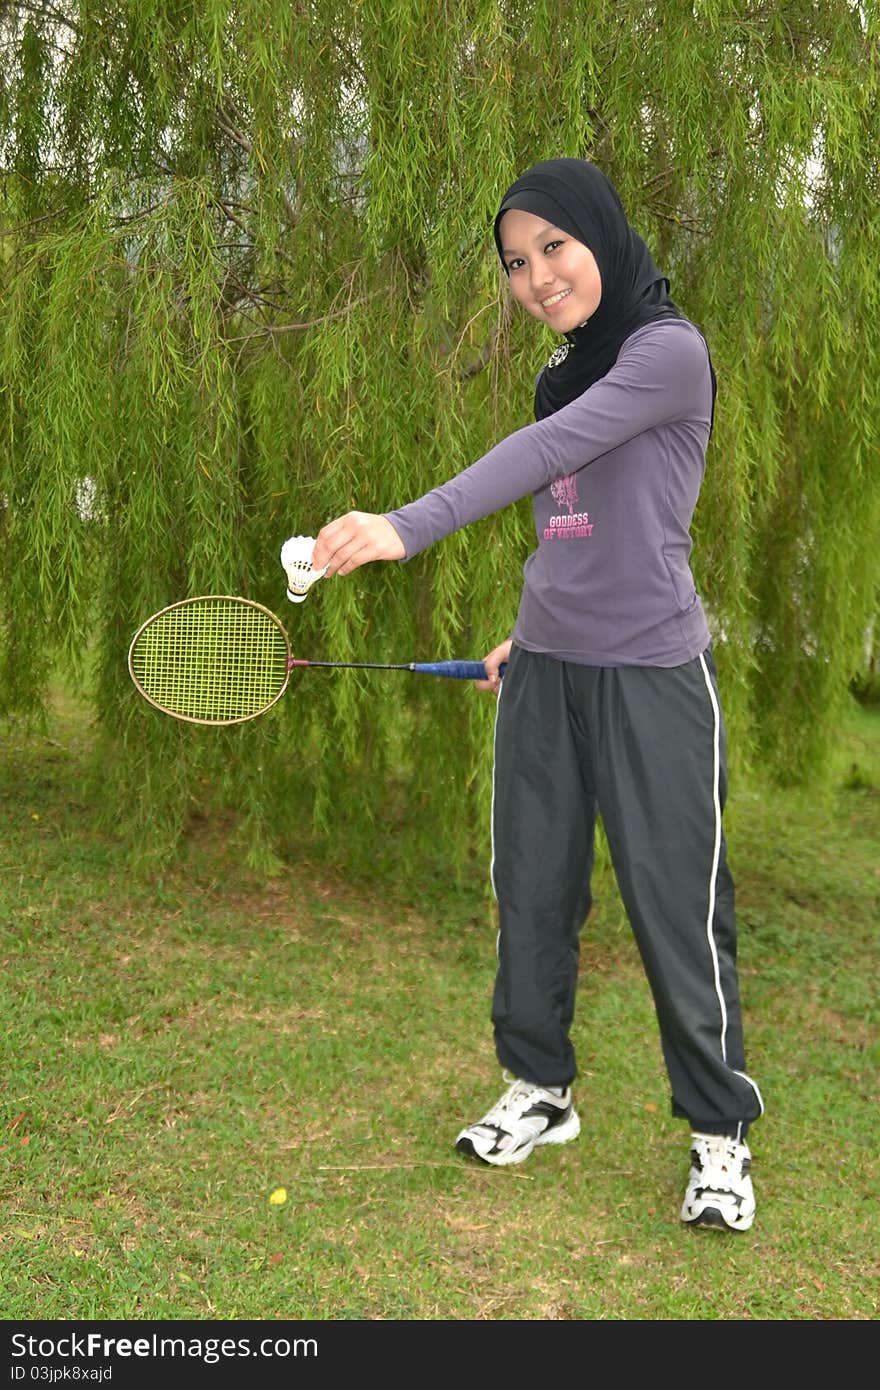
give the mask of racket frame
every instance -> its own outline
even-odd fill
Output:
[[[192,596],[169,605],[148,617],[136,632],[130,644],[128,654],[128,668],[130,676],[139,694],[157,710],[178,720],[204,726],[221,727],[248,722],[261,716],[274,706],[284,695],[289,685],[293,658],[288,634],[276,614],[262,604],[240,596],[211,594]],[[170,709],[151,696],[144,688],[134,669],[133,658],[138,640],[147,628],[168,612],[211,601],[233,603],[248,609],[260,611],[268,617],[283,639],[286,655],[286,674],[282,685],[271,701],[252,713],[228,719],[210,719],[189,715]]]

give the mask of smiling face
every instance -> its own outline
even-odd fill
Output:
[[[499,231],[502,254],[514,295],[533,316],[563,334],[583,324],[597,311],[602,295],[601,276],[594,255],[586,245],[539,216],[519,209],[510,209],[500,220]]]

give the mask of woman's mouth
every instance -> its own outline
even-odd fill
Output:
[[[572,291],[568,288],[546,299],[541,301],[542,308],[546,311],[550,310],[560,303],[570,295]]]

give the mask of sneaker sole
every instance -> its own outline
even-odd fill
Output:
[[[492,1166],[506,1166],[524,1161],[537,1146],[544,1144],[560,1144],[571,1141],[578,1136],[581,1127],[579,1117],[573,1109],[571,1114],[565,1122],[546,1131],[532,1141],[509,1153],[495,1156],[485,1156],[479,1153],[465,1130],[460,1134],[455,1145],[456,1150],[464,1155],[477,1161]]]
[[[689,1218],[682,1215],[682,1222],[687,1225],[722,1231],[728,1231],[738,1234],[743,1233],[750,1229],[754,1219],[754,1214],[739,1224],[732,1224],[727,1221],[722,1211],[716,1207],[706,1207],[697,1217]]]

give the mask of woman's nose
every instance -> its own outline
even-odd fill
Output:
[[[551,283],[553,278],[552,271],[546,262],[537,262],[533,265],[532,272],[532,278],[533,286],[537,289],[541,288]]]

